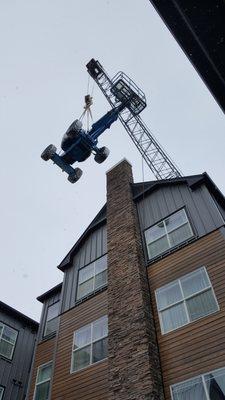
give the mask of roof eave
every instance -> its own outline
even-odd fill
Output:
[[[1,301],[0,302],[0,308],[8,314],[13,316],[14,318],[18,318],[20,321],[21,319],[23,320],[29,325],[36,330],[38,330],[39,324],[38,322],[29,317],[12,307],[5,303]]]
[[[62,282],[58,284],[44,293],[37,297],[37,300],[42,303],[44,303],[45,300],[52,296],[60,291],[61,291],[62,287]]]
[[[76,251],[79,249],[83,242],[91,232],[98,228],[106,223],[106,215],[101,218],[98,217],[104,212],[106,208],[106,203],[88,226],[84,232],[80,237],[72,248],[67,254],[66,256],[58,266],[57,268],[61,270],[63,272],[71,265],[71,261]]]

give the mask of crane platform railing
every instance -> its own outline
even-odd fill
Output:
[[[122,72],[117,73],[112,80],[98,61],[92,59],[87,65],[88,72],[95,81],[113,109],[120,102],[126,101],[129,97],[130,100],[126,107],[120,112],[119,119],[149,167],[157,180],[164,179],[170,179],[182,176],[181,172],[168,155],[142,120],[139,114],[146,106],[146,100],[143,92],[127,75]]]

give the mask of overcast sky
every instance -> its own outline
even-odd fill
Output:
[[[73,186],[68,182],[65,175],[54,164],[41,161],[40,154],[48,144],[54,143],[59,149],[62,135],[73,120],[81,114],[88,81],[85,65],[93,57],[99,60],[111,77],[122,69],[145,91],[148,105],[141,117],[185,175],[197,174],[207,171],[221,190],[225,193],[224,172],[224,115],[204,84],[157,14],[148,0],[2,0],[0,6],[0,123],[2,145],[1,160],[1,300],[38,321],[42,305],[36,301],[36,297],[61,281],[64,276],[56,267],[64,257],[105,202],[105,172],[125,156],[132,163],[135,181],[142,181],[142,162],[141,157],[122,126],[118,121],[101,137],[100,144],[111,148],[110,158],[103,164],[98,166],[91,157],[81,167],[84,172],[81,180]],[[93,115],[95,120],[108,111],[109,107],[97,85],[94,89]],[[155,179],[146,166],[145,180]]]

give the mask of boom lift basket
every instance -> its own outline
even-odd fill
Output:
[[[130,111],[134,115],[138,115],[146,106],[146,100],[145,95],[141,89],[123,72],[118,72],[112,80],[112,84],[111,91],[115,98],[122,103],[126,104],[126,106]]]
[[[89,73],[93,79],[99,78],[103,73],[103,68],[99,62],[92,58],[86,66]]]

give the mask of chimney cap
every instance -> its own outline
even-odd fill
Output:
[[[117,163],[111,167],[111,168],[106,171],[106,175],[107,174],[111,171],[116,167],[122,163],[124,162],[128,163],[132,168],[132,165],[130,161],[125,158],[122,159]]]

